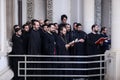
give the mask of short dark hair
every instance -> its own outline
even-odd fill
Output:
[[[17,31],[21,30],[21,28],[17,28],[16,27],[15,32],[19,32]]]
[[[59,35],[61,30],[62,31],[64,27],[66,30],[65,26],[67,25],[63,24],[61,26],[60,25],[58,29],[58,33]]]
[[[40,27],[44,28],[46,25],[47,27],[49,26],[45,24]]]
[[[45,23],[50,20],[46,19],[45,18],[44,23]]]
[[[15,25],[13,26],[14,30],[15,30],[17,26],[18,26],[20,25]]]
[[[54,23],[54,25],[55,25],[59,23]]]
[[[94,28],[99,25],[95,24],[93,24],[91,28],[93,31],[93,27]]]
[[[65,17],[67,19],[68,18],[67,15],[63,14],[62,16],[61,14],[61,19],[62,21]]]
[[[40,23],[39,22],[37,19],[33,19],[32,21],[31,19],[32,25],[35,25],[35,21],[36,22]]]
[[[106,28],[107,27],[102,27],[100,32],[104,31]]]
[[[24,30],[25,26],[30,26],[28,24],[24,24],[22,27]]]
[[[76,27],[81,26],[83,25],[81,23],[77,23]]]
[[[50,26],[55,24],[52,23],[51,22],[48,26],[48,27],[52,27]]]

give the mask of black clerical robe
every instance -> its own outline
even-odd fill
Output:
[[[12,50],[11,54],[14,55],[23,55],[24,54],[23,43],[22,37],[15,34],[13,34],[12,39],[13,47],[12,45]],[[14,74],[13,80],[17,80],[21,79],[22,80],[23,78],[18,77],[18,73],[17,75],[18,71],[18,65],[15,64],[18,64],[18,61],[22,61],[25,59],[21,57],[10,57],[9,59],[9,63],[12,70],[13,70]],[[22,63],[21,65],[23,66]],[[22,72],[21,74],[23,74]]]
[[[55,47],[56,41],[55,43],[54,35],[51,33],[46,33],[45,38],[45,50],[47,55],[54,55],[55,51]]]
[[[100,34],[89,33],[87,36],[87,54],[90,55],[96,55],[101,54],[101,51],[100,46],[102,45],[98,44],[95,44],[96,41],[100,38],[101,38]],[[93,68],[100,67],[100,64],[98,63],[89,63],[87,67],[89,68]],[[87,73],[88,75],[93,74],[98,74],[101,72],[98,70],[88,70]],[[88,61],[98,61],[101,59],[98,57],[91,57],[86,59],[88,59]],[[95,77],[91,77],[90,79],[92,80],[97,79],[99,79],[99,76]]]
[[[23,54],[24,54],[23,44],[23,40],[21,36],[17,36],[15,33],[12,38],[13,45],[12,48],[12,54],[16,54],[14,55],[20,54],[18,55]]]
[[[86,55],[85,51],[86,49],[86,40],[87,34],[83,31],[78,31],[74,34],[76,35],[75,39],[81,40],[79,39],[84,39],[84,42],[79,42],[75,43],[74,48],[74,54],[77,55]]]
[[[101,54],[100,47],[102,45],[98,44],[95,44],[96,41],[100,38],[101,38],[100,34],[89,33],[87,36],[87,53],[88,55],[92,55]]]
[[[39,30],[35,30],[31,29],[30,34],[29,42],[28,47],[28,54],[31,55],[41,55],[41,38],[40,31]],[[35,64],[28,64],[28,68],[41,68],[41,64],[39,64],[41,63],[37,64],[33,63]],[[41,71],[37,70],[33,71],[28,71],[28,74],[36,75],[40,75],[41,73]],[[27,59],[30,61],[41,61],[41,58],[37,57],[32,57]],[[38,78],[33,77],[29,77],[28,80],[39,80],[42,78],[38,77]]]
[[[28,32],[24,31],[22,36],[24,47],[24,53],[27,54],[28,54],[28,46],[29,40],[30,32]]]
[[[66,36],[61,36],[59,35],[57,39],[56,44],[57,55],[68,55],[69,54],[68,51],[65,46],[67,43],[67,41]]]
[[[30,35],[28,47],[28,54],[33,55],[40,55],[41,53],[41,39],[39,30],[34,30],[32,29],[30,33]]]

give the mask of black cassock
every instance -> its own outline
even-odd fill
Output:
[[[45,38],[46,36],[45,40],[45,44],[44,42],[45,46],[46,55],[54,55],[55,45],[56,41],[55,43],[54,35],[51,33],[46,33]]]
[[[101,45],[101,50],[103,54],[104,54],[106,50],[109,50],[109,45],[111,44],[111,40],[105,40],[103,43],[102,47]],[[108,38],[107,34],[101,34],[100,33],[101,37]]]
[[[28,54],[31,55],[41,55],[41,38],[40,31],[39,30],[35,30],[31,29],[30,34],[29,42],[28,47]],[[29,70],[28,73],[29,75],[33,74],[31,75],[40,75],[41,73],[42,72],[38,70],[34,71]],[[31,68],[40,68],[41,66],[40,62],[39,64],[34,64],[36,63],[32,64],[28,64],[28,66],[26,67]],[[42,59],[38,57],[31,57],[33,58],[28,58],[29,61],[39,61]],[[42,79],[38,77],[38,78],[31,77],[27,79],[30,80],[37,80]]]
[[[12,39],[13,44],[12,49],[12,50],[11,54],[14,55],[23,55],[24,53],[23,45],[23,41],[21,37],[22,36],[18,36],[15,34],[13,34]],[[18,70],[18,65],[15,64],[18,64],[18,61],[21,61],[25,59],[21,57],[10,57],[9,60],[10,61],[10,65],[14,73],[14,77],[13,80],[18,80],[22,79],[20,80],[24,79],[19,77],[18,79],[18,75],[17,77],[18,74],[18,72],[17,68]],[[21,65],[22,65],[22,64],[21,63]],[[22,74],[23,74],[23,73],[22,72]]]
[[[12,40],[13,44],[12,49],[12,54],[16,54],[14,55],[20,54],[24,54],[23,44],[23,40],[21,36],[16,36],[18,35],[13,34]]]
[[[67,41],[66,36],[61,36],[59,35],[57,39],[56,44],[57,55],[69,55],[69,53],[65,46],[67,43]]]
[[[44,55],[56,55],[55,52],[55,48],[56,50],[55,45],[55,39],[53,34],[48,32],[45,32],[44,35],[44,44],[43,42],[44,46],[44,53],[43,51]],[[57,67],[56,64],[52,63],[44,63],[46,64],[42,64],[42,68],[53,68]],[[47,75],[55,75],[56,73],[56,71],[52,70],[44,70],[42,73],[42,74]],[[54,57],[45,57],[41,60],[48,61],[56,61],[56,58]],[[58,78],[50,77],[43,77],[42,80],[55,80]]]
[[[22,36],[23,40],[24,48],[24,53],[27,54],[28,54],[28,46],[29,40],[30,32],[26,32],[24,31]]]
[[[28,54],[33,55],[40,55],[41,53],[41,38],[39,30],[34,30],[32,29],[30,33],[30,35],[28,47]]]
[[[75,31],[74,34],[74,39],[79,39],[77,40],[84,39],[85,41],[85,42],[78,42],[74,44],[74,53],[73,51],[74,54],[72,55],[79,56],[85,56],[86,54],[86,41],[87,34],[83,31]],[[80,63],[79,64],[75,64],[74,63],[73,68],[86,68],[87,65],[85,64]],[[86,71],[78,70],[77,71],[73,71],[74,74],[77,75],[85,75],[86,73]],[[84,61],[87,59],[81,57],[79,58],[75,58],[72,60],[77,61],[81,61],[79,62]],[[78,79],[78,78],[77,77],[77,79]]]
[[[86,53],[85,54],[86,47],[86,43],[85,42],[81,43],[83,42],[77,42],[79,43],[75,43],[74,48],[75,46],[74,50],[74,54],[77,55],[85,55]],[[86,41],[87,34],[83,31],[77,31],[75,35],[76,35],[76,36],[75,40],[77,37],[78,41],[80,39],[84,39]]]
[[[102,45],[96,44],[94,43],[100,38],[101,38],[100,34],[89,33],[87,36],[87,54],[90,55],[96,55],[101,54],[101,51],[100,46]],[[100,64],[98,63],[90,63],[89,65],[88,63],[88,68],[95,68],[100,67]],[[98,74],[101,72],[98,70],[91,70],[86,72],[89,74]],[[98,57],[91,57],[93,58],[88,58],[88,61],[98,61],[101,59]],[[97,77],[90,78],[94,80],[95,79],[99,79],[99,76]]]
[[[69,55],[69,52],[67,48],[66,50],[65,44],[66,46],[67,42],[66,36],[63,36],[59,35],[57,39],[56,44],[57,55]],[[70,75],[71,73],[71,71],[67,70],[66,71],[62,70],[57,71],[57,74],[64,75]],[[58,64],[57,67],[60,68],[70,68],[71,66],[71,64],[67,64],[63,63],[64,64]],[[64,61],[62,62],[66,61],[69,61],[70,59],[66,57],[60,57],[62,58],[58,58],[58,61]],[[70,78],[60,77],[62,78],[58,78],[58,80],[70,80]]]

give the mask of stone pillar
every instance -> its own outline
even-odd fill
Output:
[[[100,27],[101,25],[101,9],[102,11],[101,6],[102,0],[95,0],[95,23],[99,25]]]
[[[83,24],[85,32],[87,33],[91,32],[91,27],[95,22],[95,16],[94,18],[95,14],[95,0],[83,0],[83,8],[84,6],[83,11]]]
[[[34,12],[34,0],[27,0],[27,21],[28,21],[32,20],[34,16],[33,17],[34,14],[33,10]]]
[[[83,13],[82,14],[83,10],[83,0],[71,0],[71,13],[70,11],[71,15],[71,20],[70,18],[71,22],[71,26],[74,22],[78,22],[82,24],[83,24],[83,15],[82,17]]]
[[[107,63],[107,77],[108,79],[106,80],[120,80],[120,26],[119,28],[120,22],[120,9],[119,11],[120,7],[120,0],[112,0],[112,26],[111,31],[112,29],[111,37],[111,41],[112,41],[111,45],[111,49],[108,53],[107,58],[107,60],[109,60]]]
[[[6,0],[0,0],[0,42],[1,40],[0,45],[1,43],[0,47],[0,51],[3,52],[7,50],[5,50],[6,38]]]
[[[47,19],[51,20],[49,21],[52,22],[53,22],[53,0],[47,0]]]
[[[119,11],[120,5],[120,0],[112,0],[112,29],[111,27],[112,31],[112,35],[111,33],[112,39],[111,49],[115,51],[120,51],[120,44],[119,46],[120,42],[120,26],[119,28],[120,22],[120,9]]]
[[[7,57],[8,49],[6,35],[6,0],[0,0],[0,80],[11,80],[11,79],[13,76],[13,72],[9,69]]]

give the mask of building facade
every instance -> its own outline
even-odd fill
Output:
[[[68,23],[72,24],[71,25],[75,22],[79,22],[83,24],[84,31],[88,32],[87,33],[91,32],[91,25],[95,23],[99,25],[100,26],[105,26],[108,28],[109,34],[112,40],[111,50],[106,53],[108,56],[106,57],[111,59],[111,63],[108,63],[108,76],[107,74],[108,80],[120,80],[120,75],[119,77],[120,69],[119,71],[120,63],[118,63],[120,60],[120,35],[119,27],[120,23],[120,11],[119,9],[120,5],[120,1],[118,0],[0,0],[0,80],[9,80],[13,77],[13,73],[9,68],[7,58],[8,53],[11,51],[10,42],[12,36],[13,26],[13,25],[17,24],[21,25],[32,19],[39,19],[37,20],[44,19],[48,19],[52,22],[55,22],[60,23],[60,17],[62,14],[66,14],[68,17]],[[5,75],[8,75],[7,79],[6,79]],[[115,74],[112,73],[115,72]]]

